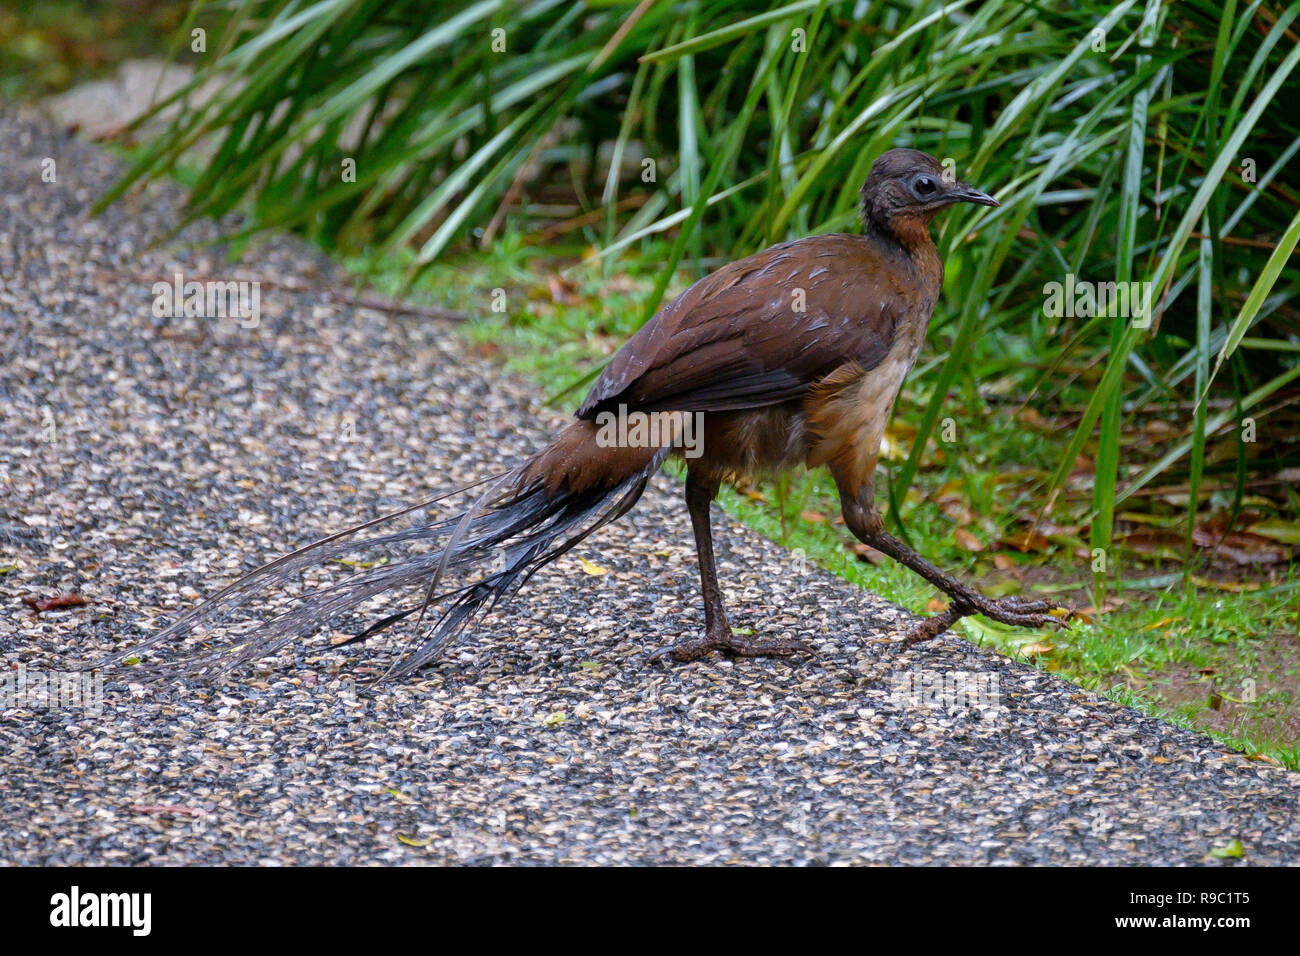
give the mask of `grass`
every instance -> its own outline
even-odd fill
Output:
[[[1300,575],[1287,563],[1270,573],[1227,567],[1189,587],[1177,562],[1181,548],[1155,553],[1117,547],[1104,599],[1094,590],[1085,527],[1051,534],[1044,547],[1021,551],[1012,546],[1026,525],[1017,517],[1036,510],[1047,474],[1043,467],[1008,472],[1007,462],[1051,462],[1070,436],[1050,423],[1028,428],[1014,401],[988,403],[997,393],[972,389],[945,404],[958,440],[932,444],[900,505],[912,544],[938,565],[978,581],[990,594],[1041,593],[1060,597],[1091,612],[1066,633],[1010,629],[982,619],[965,619],[957,625],[965,637],[1173,723],[1209,732],[1229,745],[1300,770],[1300,664],[1295,653],[1300,612]],[[576,263],[591,251],[580,244],[531,245],[518,232],[508,232],[488,251],[466,252],[438,263],[416,289],[417,297],[458,308],[472,317],[462,330],[471,346],[554,392],[599,365],[640,325],[639,306],[661,275],[658,266],[662,245],[649,244],[612,278]],[[808,561],[920,614],[937,608],[938,593],[893,561],[865,561],[838,517],[838,500],[831,478],[821,470],[738,490],[725,487],[718,501],[723,509],[760,533],[804,555]],[[931,396],[913,375],[905,388],[887,437],[886,468],[896,474]],[[405,264],[398,260],[379,276],[379,287],[399,288]],[[573,389],[554,403],[566,409],[577,405],[582,391]],[[939,360],[933,336],[917,367]],[[673,294],[689,283],[689,275],[678,273],[668,288]],[[494,289],[506,310],[492,312]],[[975,540],[961,543],[958,528]]]

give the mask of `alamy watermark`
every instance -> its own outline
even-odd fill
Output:
[[[971,708],[977,710],[986,721],[995,719],[1000,709],[1000,696],[999,679],[997,673],[972,673],[964,671],[934,671],[918,667],[911,670],[892,673],[890,681],[890,701],[898,709],[931,709],[951,712]]]
[[[260,282],[254,280],[200,281],[194,280],[186,281],[180,272],[174,274],[172,282],[160,281],[153,284],[152,293],[154,298],[152,314],[157,318],[198,317],[203,318],[236,318],[241,328],[248,329],[258,328],[260,321]]]
[[[1077,279],[1073,273],[1066,273],[1064,282],[1047,282],[1042,289],[1045,297],[1043,309],[1045,315],[1055,318],[1070,317],[1118,316],[1132,319],[1135,328],[1146,328],[1151,324],[1152,310],[1152,286],[1150,282],[1097,282]]]
[[[103,676],[101,672],[66,672],[30,670],[22,663],[16,669],[0,672],[0,710],[17,708],[37,710],[67,710],[80,709],[93,716],[103,713]]]
[[[72,885],[68,893],[56,893],[50,897],[51,910],[49,921],[51,926],[65,928],[92,927],[128,927],[136,937],[149,936],[151,931],[152,893],[104,893],[82,892],[78,885]]]
[[[598,428],[596,442],[599,447],[641,448],[670,446],[682,448],[684,456],[689,459],[698,458],[703,454],[704,412],[665,411],[649,413],[638,411],[629,411],[627,405],[621,404],[616,412],[602,411],[596,415],[595,421]]]

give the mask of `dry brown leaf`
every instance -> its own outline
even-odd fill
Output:
[[[1217,529],[1209,525],[1201,525],[1194,529],[1192,535],[1193,543],[1204,549],[1213,549],[1220,556],[1239,564],[1264,564],[1279,563],[1291,559],[1291,549],[1265,536],[1248,532],[1230,532],[1225,535]]]
[[[52,598],[41,599],[31,596],[26,596],[21,599],[24,604],[37,614],[47,611],[85,606],[87,602],[85,598],[77,594],[71,593],[66,593]]]
[[[1027,406],[1018,411],[1015,416],[1016,420],[1035,428],[1042,430],[1052,430],[1053,426],[1037,409]]]
[[[1218,590],[1236,593],[1260,590],[1263,586],[1262,582],[1252,581],[1218,581],[1206,578],[1199,575],[1192,575],[1191,580],[1199,587],[1207,589]]]
[[[1165,617],[1153,623],[1146,625],[1143,629],[1148,631],[1157,630],[1173,622],[1182,619],[1178,616],[1168,616],[1170,617]]]
[[[1001,538],[997,543],[999,547],[1012,549],[1023,553],[1047,551],[1051,547],[1051,543],[1045,535],[1035,531],[1030,533],[1017,532]]]
[[[859,559],[870,563],[874,565],[879,565],[886,560],[886,556],[881,552],[861,542],[846,543],[846,547]]]
[[[952,499],[946,499],[938,504],[943,514],[959,526],[969,525],[974,520],[971,512],[965,503]]]
[[[580,287],[576,281],[559,275],[551,275],[547,280],[549,294],[552,301],[557,304],[566,304],[574,300]]]

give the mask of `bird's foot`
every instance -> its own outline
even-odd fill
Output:
[[[718,630],[698,639],[683,641],[657,650],[648,657],[650,661],[670,659],[676,662],[687,662],[700,659],[715,651],[720,651],[729,656],[738,657],[759,657],[763,656],[788,657],[810,653],[810,648],[802,642],[794,639],[768,638],[736,634],[728,628]]]
[[[1030,628],[1053,627],[1066,630],[1073,615],[1073,610],[1061,608],[1049,600],[1015,597],[992,599],[973,592],[955,598],[948,608],[920,622],[904,637],[904,647],[934,638],[949,628],[961,617],[978,614],[1007,625]]]

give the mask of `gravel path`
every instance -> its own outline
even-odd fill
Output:
[[[1241,840],[1247,863],[1293,863],[1300,844],[1298,778],[951,637],[905,652],[896,643],[908,615],[830,575],[797,566],[783,550],[718,515],[719,564],[735,624],[797,636],[817,647],[816,660],[647,665],[645,653],[701,625],[690,528],[672,481],[661,476],[636,511],[539,575],[519,600],[416,679],[375,690],[354,681],[392,663],[401,632],[365,651],[331,649],[325,636],[265,663],[227,686],[136,684],[108,674],[101,711],[0,705],[0,861],[14,863],[430,863],[434,862],[1201,863],[1213,847]],[[485,474],[536,447],[561,418],[537,407],[537,392],[471,356],[450,326],[349,308],[331,295],[330,267],[296,242],[275,240],[230,268],[216,252],[145,248],[179,219],[175,190],[153,187],[89,221],[86,208],[120,165],[106,153],[12,114],[0,119],[0,570],[0,670],[57,670],[138,637],[232,576],[321,533]],[[261,324],[153,317],[151,284],[180,270],[188,277],[261,280]],[[83,594],[87,607],[33,614],[21,597]],[[930,703],[909,684],[914,674],[949,690]],[[57,183],[41,182],[43,158],[56,160]],[[588,575],[580,557],[610,570]]]

